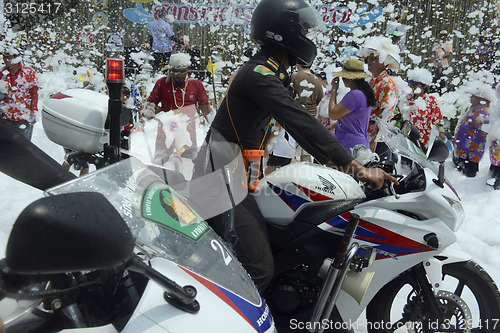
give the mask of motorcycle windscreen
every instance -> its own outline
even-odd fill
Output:
[[[220,238],[208,225],[206,220],[225,212],[243,200],[247,194],[245,172],[243,160],[236,146],[225,142],[219,134],[211,130],[206,140],[194,140],[175,143],[175,138],[166,145],[164,137],[154,142],[154,147],[144,148],[152,158],[147,159],[147,165],[134,156],[75,180],[53,188],[47,191],[48,195],[73,192],[94,191],[102,193],[120,213],[126,222],[142,251],[152,256],[164,257],[187,269],[196,273],[255,304],[259,304],[260,297],[247,273],[228,249],[223,244]],[[163,129],[168,124],[162,123]],[[198,130],[204,126],[197,125]],[[180,115],[180,123],[184,116]]]
[[[386,144],[391,150],[393,152],[417,163],[424,168],[428,168],[437,174],[437,169],[436,165],[429,161],[427,157],[423,151],[418,147],[407,137],[398,129],[394,127],[390,127],[382,121],[376,121],[379,128],[379,131],[383,139]]]

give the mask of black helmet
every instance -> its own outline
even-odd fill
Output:
[[[315,44],[302,33],[301,28],[307,30],[320,26],[323,24],[317,11],[303,0],[262,0],[257,6],[254,11],[251,22],[251,34],[253,39],[263,46],[269,45],[287,52],[291,66],[297,62],[310,67],[317,53]]]

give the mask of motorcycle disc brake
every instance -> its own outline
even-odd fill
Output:
[[[470,333],[472,328],[471,325],[473,321],[470,309],[464,300],[452,292],[440,290],[436,296],[440,308],[444,316],[445,321],[441,324],[441,328],[435,323],[428,322],[425,324],[430,326],[431,331],[440,332],[451,332]],[[424,329],[422,321],[414,323],[408,328],[408,332],[413,333],[421,333],[429,330]]]

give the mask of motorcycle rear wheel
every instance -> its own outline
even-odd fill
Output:
[[[443,281],[440,291],[436,296],[440,308],[443,313],[446,322],[444,327],[438,328],[437,324],[424,320],[429,308],[419,294],[419,287],[410,270],[389,283],[381,289],[367,307],[366,313],[368,324],[368,333],[409,332],[489,332],[500,332],[500,293],[495,283],[486,271],[480,266],[472,261],[464,262],[448,264],[443,266]]]

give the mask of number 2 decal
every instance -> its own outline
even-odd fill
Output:
[[[226,266],[230,263],[232,259],[230,255],[226,252],[221,244],[216,240],[212,240],[211,243],[212,248],[216,251],[219,250],[216,248],[219,248],[222,254],[223,259]]]

